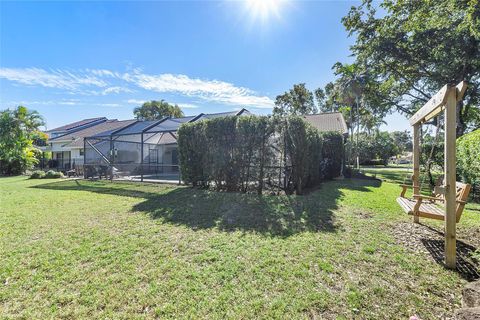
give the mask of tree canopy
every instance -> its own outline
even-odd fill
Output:
[[[464,79],[470,84],[463,102],[457,104],[459,120],[457,128],[457,135],[461,135],[466,131],[480,126],[480,111],[478,106],[480,101],[480,5],[479,1],[457,0],[431,1],[406,1],[384,0],[380,5],[384,12],[377,14],[377,7],[369,0],[364,0],[362,4],[351,8],[350,12],[341,20],[349,33],[357,37],[351,49],[358,66],[373,79],[376,91],[367,97],[376,104],[378,109],[390,112],[399,111],[409,117],[445,84],[456,84]]]
[[[158,120],[167,117],[180,117],[184,116],[183,112],[177,104],[170,104],[162,99],[162,100],[158,101],[154,100],[143,103],[141,107],[136,107],[133,112],[136,118],[140,120]]]
[[[0,112],[0,174],[19,174],[32,167],[37,161],[36,154],[40,151],[33,146],[34,139],[43,135],[39,133],[39,127],[45,124],[42,118],[36,111],[29,111],[26,107],[20,106],[13,110],[8,109]]]
[[[314,101],[314,94],[308,89],[306,87],[305,83],[301,83],[299,84],[295,84],[292,89],[282,94],[277,96],[275,102],[275,106],[273,110],[273,114],[278,115],[297,115],[314,114],[318,112],[317,106]]]

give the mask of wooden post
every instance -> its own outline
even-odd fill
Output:
[[[141,181],[142,183],[144,179],[143,174],[144,154],[144,135],[142,131],[141,136],[141,162],[140,166],[141,170]]]
[[[420,194],[420,187],[419,183],[420,179],[420,129],[421,123],[413,124],[413,178],[412,176],[413,184],[413,194]],[[419,222],[419,216],[414,215],[414,222],[417,223]]]
[[[445,150],[444,154],[445,170],[445,251],[445,263],[448,268],[454,269],[456,266],[456,216],[455,212],[456,202],[456,121],[456,92],[455,87],[450,87],[448,94],[445,113]]]
[[[114,145],[112,137],[112,135],[110,135],[110,162],[109,166],[110,170],[109,170],[110,175],[110,179],[112,182],[114,177],[113,174],[114,168],[113,168],[115,156]]]
[[[84,137],[83,144],[84,155],[83,160],[83,169],[84,179],[87,179],[86,166],[87,153],[86,146],[86,137]]]

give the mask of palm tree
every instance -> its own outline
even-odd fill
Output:
[[[351,142],[353,147],[354,126],[356,125],[357,129],[356,149],[356,162],[357,168],[359,167],[358,144],[358,137],[360,125],[360,102],[364,92],[365,84],[367,80],[367,76],[365,75],[357,64],[344,64],[338,63],[334,66],[335,70],[335,74],[340,76],[335,85],[338,99],[350,107]],[[354,119],[354,108],[356,112],[356,118]]]
[[[45,125],[44,119],[42,117],[37,111],[33,110],[29,110],[23,106],[18,106],[12,113],[14,121],[18,123],[20,127],[30,134],[31,133],[38,130],[39,127]]]
[[[382,117],[378,116],[371,112],[365,109],[363,109],[361,113],[359,121],[364,130],[365,131],[369,134],[371,134],[373,130],[374,130],[378,131],[381,125],[386,124]]]

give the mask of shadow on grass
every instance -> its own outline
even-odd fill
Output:
[[[40,189],[83,191],[120,196],[135,197],[145,199],[131,208],[131,212],[142,212],[149,215],[153,219],[160,219],[166,222],[189,227],[193,229],[206,229],[216,227],[221,230],[228,231],[238,230],[256,232],[272,236],[286,237],[302,231],[323,232],[334,232],[339,227],[339,223],[335,220],[334,211],[338,208],[337,202],[342,195],[341,189],[350,189],[365,192],[371,192],[370,187],[380,187],[381,182],[377,180],[354,180],[328,181],[306,195],[299,196],[271,195],[264,195],[218,192],[186,187],[147,185],[138,183],[94,182],[81,180],[56,182],[43,184],[31,187]]]
[[[477,248],[471,245],[457,239],[456,258],[456,272],[463,278],[469,281],[480,279],[480,263],[472,257]],[[438,239],[427,239],[423,238],[421,242],[431,255],[434,260],[440,265],[445,266],[444,262],[445,256],[445,241]],[[444,233],[429,226],[422,225],[441,236],[444,237]]]
[[[475,263],[471,257],[474,252],[475,252],[476,248],[472,246],[461,241],[457,241],[457,249],[456,256],[457,260],[456,265],[456,272],[463,278],[469,281],[480,279],[479,267],[478,263]],[[444,266],[444,240],[422,239],[421,241],[425,247],[430,253],[436,262]]]

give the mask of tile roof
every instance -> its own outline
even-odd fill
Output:
[[[67,131],[96,122],[100,120],[107,120],[107,118],[103,117],[99,117],[95,118],[85,119],[75,122],[59,127],[45,131],[48,133],[50,132],[61,131]]]
[[[328,112],[326,113],[317,114],[311,115],[305,115],[304,117],[306,121],[322,132],[333,131],[339,132],[343,134],[348,134],[348,128],[342,113],[338,112]]]
[[[90,137],[106,131],[115,130],[122,128],[137,121],[138,120],[126,120],[122,121],[114,120],[108,120],[105,122],[103,122],[91,127],[86,128],[75,132],[57,137],[49,140],[50,142],[63,141],[67,140],[71,140],[71,142],[67,142],[64,146],[73,147],[83,147],[83,137]]]

